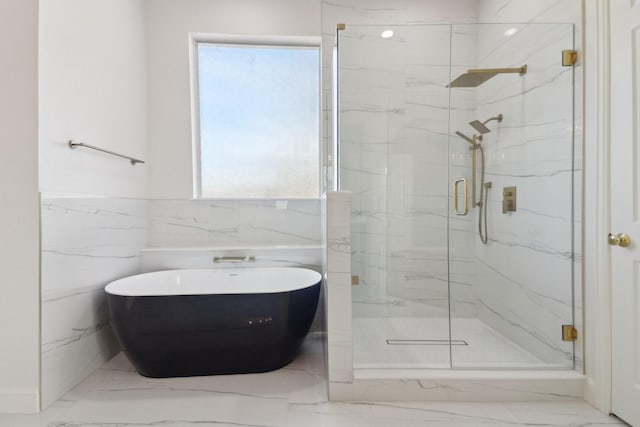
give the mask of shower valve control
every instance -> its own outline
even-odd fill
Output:
[[[510,187],[503,187],[502,213],[505,214],[511,212],[516,212],[516,186]]]

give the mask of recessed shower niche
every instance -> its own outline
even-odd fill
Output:
[[[339,189],[352,191],[352,275],[359,279],[352,289],[354,369],[466,368],[471,369],[572,369],[574,365],[574,342],[562,340],[562,325],[574,325],[573,281],[574,241],[574,66],[563,66],[561,51],[574,48],[573,24],[471,24],[396,26],[391,37],[380,37],[387,26],[347,25],[337,31],[338,160]],[[517,187],[517,210],[503,214],[503,188]]]

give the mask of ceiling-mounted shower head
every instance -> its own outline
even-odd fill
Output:
[[[485,125],[489,122],[494,120],[498,122],[498,123],[502,122],[503,118],[502,114],[497,115],[499,116],[493,117],[492,117],[483,122],[478,121],[480,120],[475,120],[469,123],[472,127],[482,135],[483,135],[492,131]]]
[[[447,87],[455,88],[462,87],[476,87],[498,74],[511,73],[517,73],[520,75],[526,74],[527,70],[527,66],[526,64],[518,68],[501,68],[479,69],[469,69],[466,73],[461,75],[450,83]]]

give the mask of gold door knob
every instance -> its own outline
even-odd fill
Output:
[[[627,247],[631,244],[631,240],[629,236],[628,235],[624,233],[614,234],[609,233],[608,238],[608,243],[613,246]]]

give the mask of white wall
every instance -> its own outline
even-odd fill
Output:
[[[0,144],[3,150],[0,159],[0,234],[2,242],[0,246],[0,269],[3,273],[0,283],[0,343],[0,412],[37,412],[39,404],[39,226],[37,121],[37,64],[38,0],[5,0],[0,3],[0,91]]]
[[[71,149],[66,145],[68,140],[73,139],[145,160],[147,156],[147,107],[144,28],[144,0],[41,0],[40,5],[40,56],[39,91],[40,191],[50,193],[104,195],[139,197],[145,194],[148,164],[133,166],[126,160],[87,149]]]
[[[65,144],[70,138],[142,159],[147,158],[147,99],[144,0],[40,0],[39,67],[39,125],[41,213],[41,319],[41,399],[43,408],[56,400],[120,350],[109,327],[103,287],[112,280],[138,272],[140,250],[146,242],[146,202],[141,200],[109,198],[94,196],[141,197],[145,195],[148,164],[131,165],[127,160],[83,148],[72,150]]]
[[[183,0],[147,0],[146,5],[148,60],[150,167],[149,195],[153,198],[192,198],[192,148],[189,55],[188,32],[231,34],[320,36],[320,0],[274,0],[266,2],[259,0]]]

